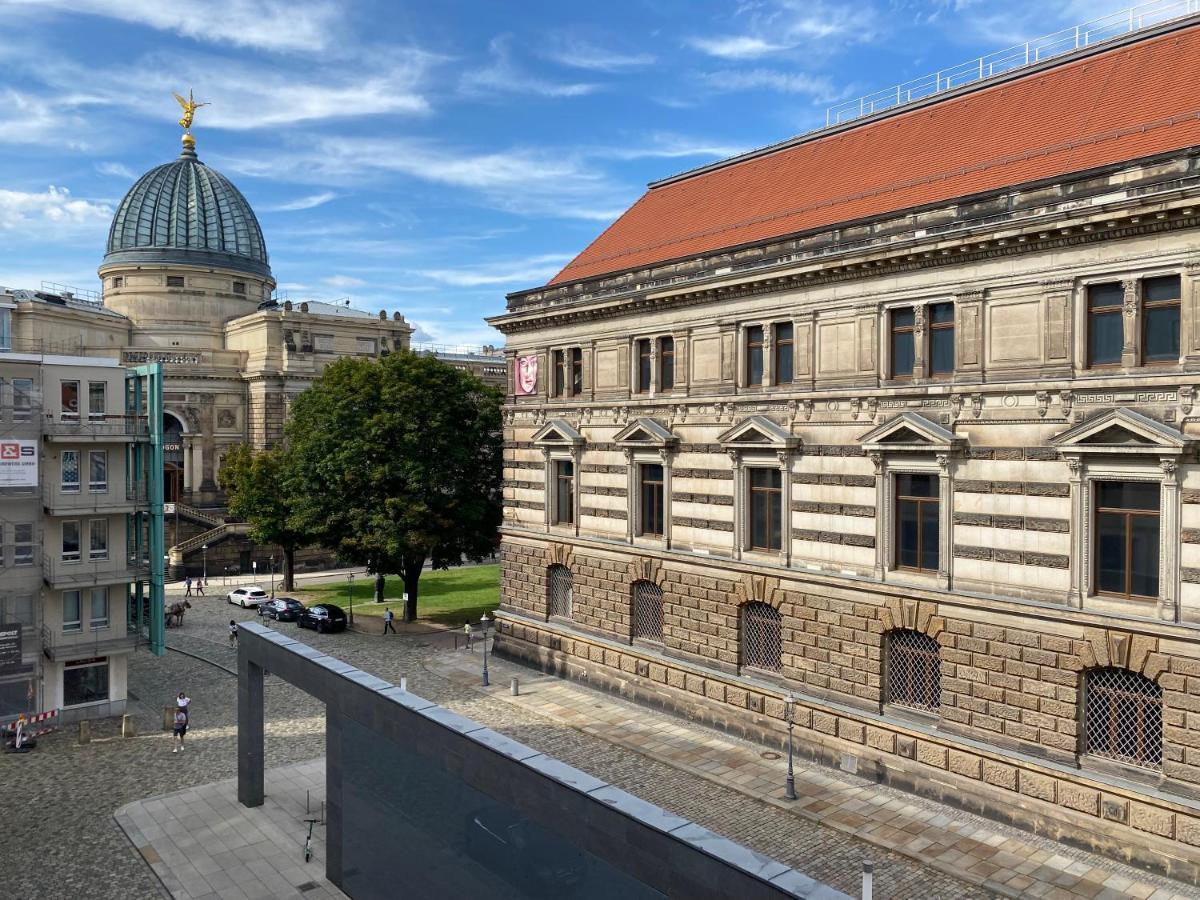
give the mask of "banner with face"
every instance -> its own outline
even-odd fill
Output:
[[[538,385],[538,369],[539,359],[536,353],[517,357],[516,361],[515,394],[519,396],[527,396],[536,394]]]

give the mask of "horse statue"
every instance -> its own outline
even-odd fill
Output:
[[[185,610],[193,607],[185,598],[182,602],[174,602],[165,612],[165,627],[171,627],[173,618],[175,626],[182,626],[182,623]]]

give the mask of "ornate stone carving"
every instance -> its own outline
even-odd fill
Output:
[[[1082,461],[1076,457],[1067,457],[1066,463],[1070,472],[1073,477],[1078,477],[1082,470]]]
[[[873,465],[876,474],[878,474],[882,471],[883,461],[883,454],[879,451],[871,451],[867,454]]]
[[[1037,412],[1040,417],[1044,417],[1047,413],[1049,402],[1049,393],[1044,391],[1038,391],[1036,395]]]
[[[814,402],[811,400],[802,400],[802,404],[804,412],[804,417],[806,421],[811,419],[814,407]]]
[[[234,411],[229,409],[222,409],[218,412],[217,419],[217,426],[223,429],[228,429],[236,426],[236,415]]]
[[[868,413],[868,417],[873,420],[877,414],[878,410],[879,402],[878,398],[874,397],[869,397],[866,402]]]
[[[859,398],[854,398],[850,399],[851,415],[852,420],[857,420],[861,412],[862,404],[862,400]]]
[[[938,465],[941,470],[946,471],[948,470],[950,461],[950,454],[941,453],[936,455],[936,460]]]
[[[918,305],[914,307],[914,323],[913,328],[915,337],[919,340],[924,331],[926,322],[926,313],[924,305]]]
[[[949,399],[951,407],[951,414],[953,418],[957,418],[961,416],[964,400],[963,395],[956,393],[950,395]]]
[[[1131,318],[1136,315],[1137,309],[1137,281],[1133,279],[1129,279],[1122,282],[1124,290],[1123,308],[1125,316]]]
[[[1184,385],[1179,388],[1178,395],[1180,407],[1184,415],[1189,415],[1192,410],[1194,402],[1194,388],[1190,386]]]
[[[984,399],[982,393],[975,393],[971,395],[971,401],[973,416],[978,419],[981,416],[984,403]]]
[[[1060,404],[1061,402],[1064,417],[1070,418],[1075,397],[1073,392],[1069,390],[1064,390],[1060,392]]]

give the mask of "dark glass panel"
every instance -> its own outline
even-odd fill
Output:
[[[921,504],[921,569],[937,571],[939,562],[939,511],[937,502],[926,502]]]
[[[1147,482],[1098,482],[1096,487],[1097,495],[1097,506],[1102,508],[1158,511],[1160,507],[1159,498],[1159,484]]]
[[[893,328],[912,327],[915,321],[914,310],[911,308],[896,309],[892,313],[892,322]]]
[[[1094,365],[1119,364],[1121,360],[1122,350],[1124,340],[1122,314],[1118,313],[1093,314],[1090,318],[1089,343],[1090,362]]]
[[[897,503],[897,565],[909,568],[918,568],[920,561],[918,538],[919,527],[918,520],[918,503],[902,500]]]
[[[1180,306],[1176,305],[1148,308],[1144,310],[1145,322],[1144,333],[1145,341],[1144,356],[1147,361],[1156,361],[1177,360],[1180,353]]]
[[[935,476],[928,474],[907,474],[897,474],[897,493],[902,496],[919,497],[937,497],[937,486]]]
[[[649,340],[638,340],[638,390],[644,392],[650,390],[651,378],[651,367],[650,344]]]
[[[770,534],[770,540],[767,546],[771,549],[778,550],[782,548],[782,517],[781,493],[776,492],[768,495],[770,500],[769,518]]]
[[[953,327],[931,330],[930,347],[931,351],[930,370],[932,374],[948,374],[953,372],[955,363],[954,342],[954,332]]]
[[[767,537],[769,525],[769,511],[765,493],[757,492],[752,494],[751,511],[751,546],[757,548],[767,548]]]
[[[1124,286],[1119,282],[1113,282],[1104,284],[1091,285],[1088,289],[1088,303],[1091,310],[1108,307],[1121,307],[1124,299]]]
[[[1130,593],[1137,596],[1158,597],[1159,555],[1159,520],[1157,516],[1134,515],[1129,517],[1132,534],[1130,546]]]
[[[1096,567],[1097,589],[1102,592],[1124,594],[1126,589],[1126,549],[1125,516],[1120,514],[1100,513],[1096,517]]]
[[[952,323],[954,320],[954,303],[940,303],[929,306],[930,321],[932,324],[945,323]]]
[[[660,363],[660,381],[662,390],[671,390],[674,386],[674,347],[673,338],[661,338]]]
[[[760,325],[747,329],[747,385],[761,384],[763,373],[763,351],[762,346],[763,330]]]
[[[1146,279],[1143,283],[1143,298],[1146,303],[1179,300],[1181,296],[1179,276],[1166,276]]]
[[[892,333],[892,359],[893,377],[910,377],[913,373],[915,357],[914,352],[914,336],[912,332]]]

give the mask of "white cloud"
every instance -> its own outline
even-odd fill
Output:
[[[660,133],[649,136],[649,142],[643,144],[619,145],[594,151],[594,155],[619,160],[632,160],[650,158],[672,159],[694,157],[707,157],[719,159],[737,155],[748,148],[713,141],[699,140],[671,134]]]
[[[112,208],[105,203],[72,198],[68,189],[51,185],[45,192],[37,193],[0,189],[0,230],[21,230],[26,232],[52,226],[56,229],[91,228],[101,225],[107,226],[113,214]]]
[[[558,254],[545,254],[517,260],[508,260],[472,266],[460,266],[448,269],[415,269],[411,273],[445,284],[457,287],[473,287],[512,284],[517,285],[527,285],[533,283],[543,283],[559,271],[572,257],[568,255]]]
[[[95,168],[100,174],[129,180],[133,180],[137,177],[135,173],[122,163],[113,161],[106,161],[97,164]]]
[[[90,134],[88,124],[75,108],[75,98],[72,93],[50,98],[6,89],[0,92],[0,144],[52,144],[73,149],[85,149],[88,143],[82,138]]]
[[[323,279],[324,283],[330,286],[340,289],[347,289],[355,287],[359,287],[368,284],[365,280],[351,276],[343,275],[334,275]]]
[[[194,40],[274,51],[310,52],[323,51],[336,44],[345,12],[332,2],[302,2],[298,0],[208,0],[204,3],[137,0],[0,0],[0,8],[34,11],[50,10],[74,14],[90,14],[164,31],[169,31]]]
[[[708,73],[703,76],[704,81],[712,88],[719,91],[732,91],[762,89],[767,89],[784,93],[803,94],[818,99],[829,99],[837,95],[838,91],[829,79],[800,72],[789,72],[758,68],[747,70],[730,70]]]
[[[587,95],[599,89],[599,85],[588,83],[562,83],[543,79],[525,71],[512,60],[509,36],[500,36],[492,40],[490,47],[492,62],[489,66],[464,73],[459,82],[460,92],[468,96],[482,96],[507,93],[526,94],[551,98],[566,98]]]
[[[741,33],[726,33],[716,36],[692,36],[685,39],[685,44],[708,55],[727,60],[746,60],[801,49],[809,57],[826,55],[846,44],[874,40],[876,33],[875,23],[882,17],[870,4],[831,5],[819,0],[765,0],[740,6],[733,17]]]
[[[330,190],[295,199],[291,201],[272,206],[268,205],[260,207],[261,210],[269,212],[286,212],[307,210],[318,207],[335,199],[338,195]]]
[[[686,44],[709,55],[724,59],[739,59],[756,58],[786,49],[784,45],[775,44],[756,37],[742,35],[736,36],[713,38],[694,37],[687,39]]]
[[[612,73],[645,67],[655,63],[655,56],[649,53],[623,53],[601,47],[575,36],[567,35],[559,35],[551,39],[551,46],[545,53],[546,58],[566,66],[593,71]]]

